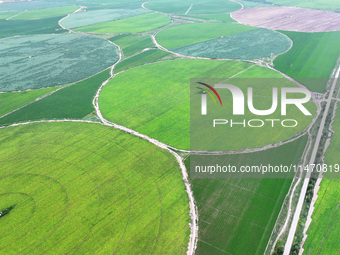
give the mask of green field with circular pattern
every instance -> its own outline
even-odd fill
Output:
[[[177,161],[171,154],[141,139],[112,128],[98,124],[67,122],[37,123],[0,129],[0,160],[1,164],[0,183],[0,217],[1,233],[0,254],[134,254],[138,253],[149,254],[185,254],[189,238],[189,207],[188,198]]]
[[[295,87],[297,86],[276,72],[266,68],[238,61],[194,60],[172,60],[141,66],[121,73],[111,80],[103,88],[99,98],[99,105],[104,118],[110,121],[127,127],[156,139],[164,143],[180,149],[190,149],[190,78],[218,78],[223,81],[236,74],[235,78],[248,78],[254,88],[254,95],[258,109],[268,109],[271,105],[271,89],[274,85],[278,87]],[[245,148],[257,148],[289,139],[306,128],[314,116],[305,116],[297,109],[292,110],[288,109],[289,115],[281,116],[279,111],[265,117],[271,119],[297,119],[299,123],[298,127],[290,129],[279,127],[274,129],[268,125],[262,128],[228,129],[224,128],[218,132],[228,133],[223,137],[228,138],[226,143],[220,143],[224,150],[239,150]],[[220,116],[227,119],[234,118],[231,112],[232,106],[232,100],[226,92],[223,99],[224,105],[218,109]],[[252,119],[261,117],[247,113],[239,118]],[[308,107],[313,114],[317,108],[313,102],[309,102]],[[246,90],[245,85],[250,85],[242,83],[239,88]],[[209,136],[201,138],[209,141]],[[271,82],[276,79],[276,83]]]

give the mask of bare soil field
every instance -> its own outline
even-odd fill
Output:
[[[340,30],[340,14],[327,11],[293,7],[258,7],[254,8],[244,9],[231,13],[231,17],[241,23],[247,25],[276,30],[304,32],[321,32],[336,31]]]

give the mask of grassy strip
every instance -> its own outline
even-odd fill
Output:
[[[0,176],[0,210],[5,210],[11,206],[16,205],[10,212],[0,219],[1,229],[6,234],[1,237],[0,249],[2,254],[8,254],[15,250],[17,253],[42,254],[67,254],[71,253],[84,254],[167,254],[185,254],[189,238],[189,205],[178,163],[171,154],[152,145],[148,142],[115,129],[97,124],[66,122],[68,123],[38,123],[0,129],[0,161],[2,166]]]
[[[64,88],[53,94],[39,101],[25,107],[1,119],[0,120],[0,125],[1,125],[32,120],[51,119],[62,119],[66,118],[71,119],[80,119],[94,111],[92,100],[97,90],[104,81],[109,78],[109,70],[106,70],[94,76],[69,87]]]

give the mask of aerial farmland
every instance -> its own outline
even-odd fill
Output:
[[[340,213],[340,114],[338,104],[340,100],[340,1],[329,0],[113,0],[1,0],[0,8],[0,254],[81,254],[262,255],[327,255],[340,254]]]

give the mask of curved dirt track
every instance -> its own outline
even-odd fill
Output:
[[[300,32],[319,32],[340,31],[340,14],[328,11],[293,7],[256,7],[236,11],[231,14],[231,17],[242,24],[247,25],[275,30],[293,31]]]

